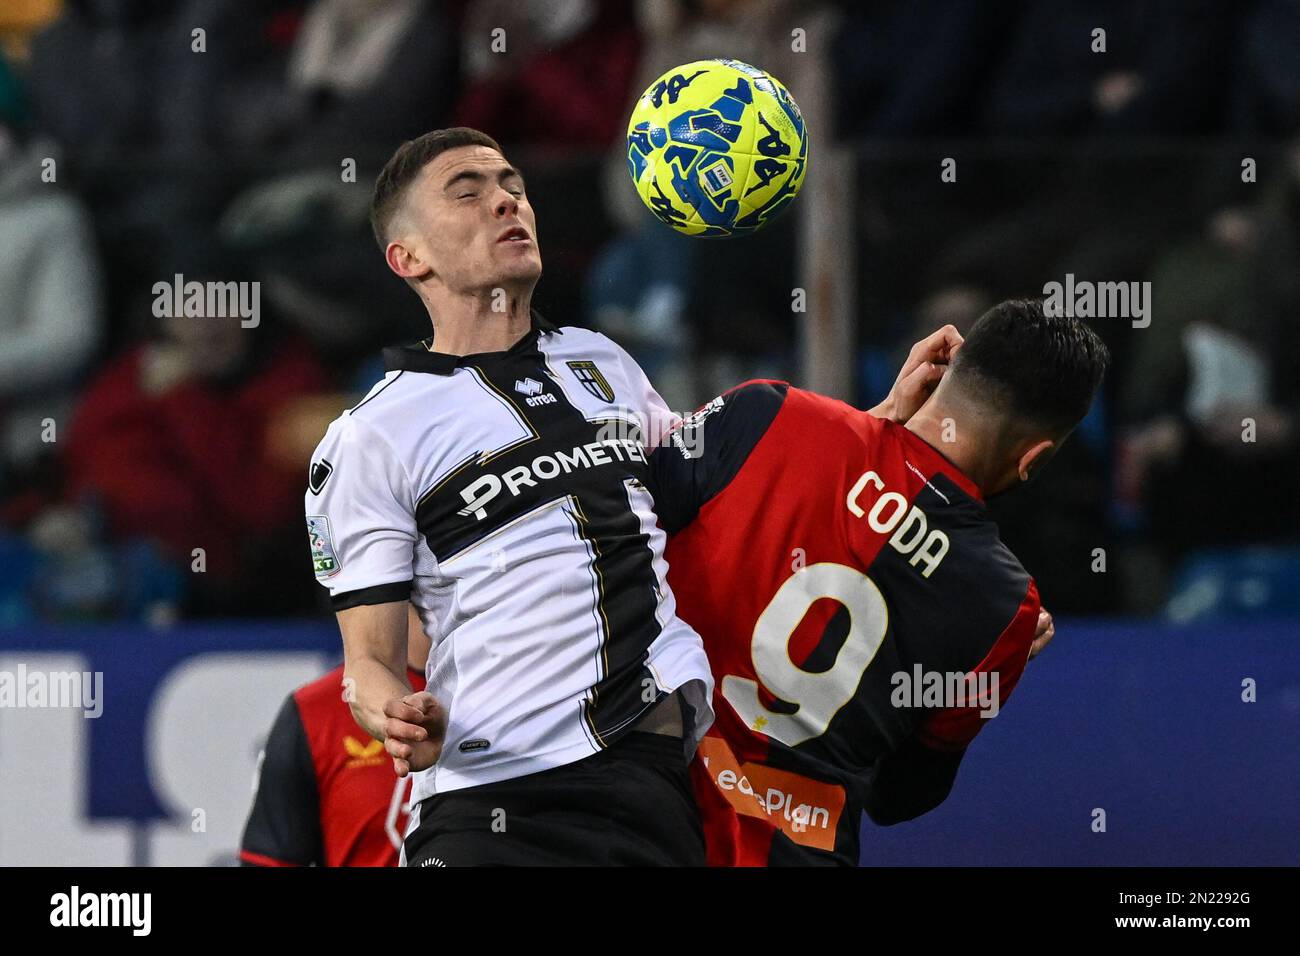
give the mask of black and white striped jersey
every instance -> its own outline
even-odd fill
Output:
[[[333,422],[313,457],[305,505],[315,575],[329,589],[335,609],[411,599],[433,644],[426,670],[429,691],[450,711],[444,750],[438,763],[415,778],[412,799],[528,774],[578,760],[610,745],[659,700],[679,687],[692,709],[685,744],[692,753],[712,720],[710,670],[699,635],[677,617],[663,554],[666,541],[653,509],[645,450],[675,421],[636,363],[618,345],[599,333],[571,327],[560,330],[535,314],[531,331],[508,351],[461,356],[429,352],[426,343],[384,351],[388,372],[362,402]]]

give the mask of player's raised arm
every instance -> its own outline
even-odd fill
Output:
[[[954,326],[946,325],[914,345],[886,399],[868,411],[873,415],[903,424],[923,405],[942,378],[949,362],[962,344],[963,338]]]

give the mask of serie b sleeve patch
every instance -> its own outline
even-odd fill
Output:
[[[314,574],[319,581],[332,576],[342,569],[335,552],[328,516],[322,515],[308,515],[306,518],[308,535]]]

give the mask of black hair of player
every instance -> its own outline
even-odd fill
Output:
[[[429,131],[416,138],[402,143],[387,162],[376,179],[370,209],[370,221],[373,232],[381,250],[386,248],[388,241],[388,228],[400,205],[404,191],[428,163],[445,151],[464,146],[484,146],[503,153],[499,144],[487,133],[468,127],[453,127]]]
[[[1087,413],[1109,362],[1109,350],[1093,329],[1076,317],[1047,315],[1041,299],[1014,299],[997,304],[976,321],[953,359],[950,373],[955,381],[969,387],[967,393],[986,401],[991,399],[1013,417],[1055,433],[1070,431]]]

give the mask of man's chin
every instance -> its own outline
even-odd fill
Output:
[[[542,268],[539,258],[530,259],[504,265],[500,270],[499,279],[502,284],[515,284],[530,281],[536,282],[542,274]]]

